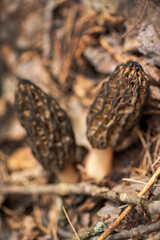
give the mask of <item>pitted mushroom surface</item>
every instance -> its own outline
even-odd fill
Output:
[[[136,134],[133,130],[137,124],[142,112],[142,109],[146,103],[149,84],[149,78],[140,65],[136,62],[128,62],[128,63],[119,65],[110,76],[108,81],[104,81],[99,91],[99,92],[90,108],[87,119],[87,137],[93,148],[87,156],[85,161],[86,171],[87,175],[95,179],[95,181],[100,182],[104,177],[109,176],[112,168],[113,156],[113,150],[118,151],[123,150],[133,142],[136,138]]]
[[[34,155],[37,159],[47,171],[55,172],[55,173],[64,171],[74,161],[75,153],[75,140],[70,121],[66,113],[59,105],[57,101],[53,98],[49,96],[38,87],[31,82],[27,80],[20,80],[15,96],[15,105],[21,125],[26,129],[29,140],[30,146]]]
[[[140,65],[136,62],[129,62],[126,64],[122,64],[116,67],[115,71],[111,74],[109,80],[103,83],[101,88],[93,103],[90,108],[87,119],[87,123],[88,127],[87,132],[87,136],[93,148],[104,149],[108,146],[115,148],[114,147],[122,143],[124,139],[128,136],[133,128],[137,123],[142,112],[142,109],[146,101],[147,97],[149,82],[149,78]]]

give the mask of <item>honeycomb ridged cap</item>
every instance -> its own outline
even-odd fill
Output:
[[[54,172],[60,172],[66,169],[69,163],[73,160],[75,153],[75,141],[73,132],[70,121],[65,111],[60,107],[58,103],[54,98],[49,96],[38,87],[28,80],[20,80],[16,91],[15,98],[15,106],[19,120],[22,126],[26,129],[29,140],[29,143],[33,153],[36,158],[42,165],[46,170]]]
[[[128,62],[128,63],[119,65],[110,76],[108,81],[104,82],[99,92],[90,108],[87,118],[87,137],[93,148],[103,149],[109,146],[114,148],[122,143],[126,137],[130,134],[132,130],[137,123],[139,119],[142,112],[143,107],[146,102],[147,98],[149,83],[149,78],[141,66],[136,62]]]

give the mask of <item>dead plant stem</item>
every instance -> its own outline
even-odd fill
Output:
[[[106,231],[97,239],[100,240],[104,240],[107,236],[113,232],[113,231],[121,222],[131,211],[135,206],[136,205],[133,204],[129,205],[115,221],[110,227],[106,229]],[[149,180],[144,187],[139,193],[137,196],[140,197],[144,195],[158,179],[158,178],[160,174],[160,167],[159,167]]]

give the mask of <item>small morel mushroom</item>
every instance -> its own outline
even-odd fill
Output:
[[[56,100],[45,93],[38,87],[29,81],[27,80],[20,80],[15,96],[15,105],[21,125],[26,129],[29,140],[30,146],[34,155],[36,158],[46,170],[56,174],[61,181],[66,182],[76,182],[78,179],[78,174],[74,168],[73,163],[75,155],[75,140],[70,121],[67,115],[64,110],[62,110]]]
[[[88,156],[86,162],[86,171],[88,175],[94,178],[98,181],[102,180],[104,176],[108,175],[111,169],[111,163],[113,156],[113,150],[111,149],[116,149],[120,150],[123,146],[125,140],[132,132],[140,117],[142,110],[147,98],[148,89],[149,85],[149,78],[143,70],[141,66],[136,62],[129,62],[126,64],[122,64],[116,67],[115,71],[111,74],[109,80],[103,83],[101,88],[93,103],[90,108],[87,119],[87,137],[93,148],[94,148]],[[94,160],[94,165],[93,162],[93,158]]]

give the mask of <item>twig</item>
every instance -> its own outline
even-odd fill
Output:
[[[33,185],[35,186],[30,185],[26,186],[10,185],[4,185],[0,186],[0,194],[24,194],[26,195],[31,194],[35,195],[36,194],[57,194],[63,196],[71,194],[79,194],[88,195],[94,197],[99,197],[110,200],[117,203],[126,203],[138,205],[143,205],[145,209],[145,206],[148,206],[149,201],[147,199],[130,194],[113,191],[106,187],[99,187],[95,185],[84,183],[71,184],[59,183],[60,184],[39,185]]]
[[[62,207],[63,211],[72,229],[75,235],[76,239],[80,240],[80,239],[72,223],[71,222],[69,217],[63,205]]]
[[[138,227],[134,228],[133,228],[130,230],[124,230],[119,233],[112,235],[107,237],[106,240],[116,240],[127,239],[135,237],[142,237],[146,235],[147,234],[154,232],[156,232],[160,231],[160,221],[158,221],[158,222],[150,224],[151,225],[139,225]]]
[[[128,29],[128,31],[123,34],[122,37],[123,39],[127,34],[128,36],[128,32],[129,33],[139,24],[137,23],[141,23],[139,22],[143,19],[146,8],[148,4],[148,1],[150,0],[146,0],[143,10],[140,17],[138,18],[135,24],[131,26],[132,27]]]
[[[36,225],[41,231],[47,235],[49,235],[50,232],[48,231],[47,227],[43,225],[42,221],[41,210],[38,204],[37,205],[38,199],[37,195],[36,197],[35,195],[33,198],[34,203],[33,212],[34,218]]]
[[[21,194],[26,195],[31,194],[35,195],[40,194],[56,194],[62,196],[73,194],[89,195],[89,196],[107,199],[114,202],[119,203],[127,203],[141,206],[146,210],[149,215],[151,215],[155,214],[155,208],[157,213],[160,213],[160,201],[150,201],[146,199],[143,197],[141,197],[126,193],[117,192],[105,187],[99,187],[95,185],[84,183],[70,184],[60,183],[58,184],[53,184],[38,186],[30,186],[32,185],[26,186],[20,186],[12,185],[8,186],[6,185],[0,186],[0,194],[4,194],[2,195],[9,194]]]
[[[48,218],[49,222],[48,229],[50,233],[50,235],[53,235],[53,239],[55,240],[59,240],[57,233],[58,231],[59,216],[61,211],[62,211],[62,201],[61,197],[53,195],[51,195],[50,198],[52,202],[51,206],[48,213]]]
[[[148,162],[152,172],[153,174],[155,172],[153,167],[152,164],[152,158],[150,153],[149,148],[143,136],[141,131],[139,130],[141,129],[136,128],[136,130],[138,137],[139,137],[144,148],[146,150],[144,158],[148,159]]]
[[[54,9],[56,4],[54,3],[56,2],[52,1],[48,0],[47,2],[46,0],[46,5],[44,9],[44,24],[43,29],[44,27],[43,34],[43,55],[45,58],[49,58],[51,53],[52,53],[52,47],[51,36],[52,20],[53,9]]]
[[[101,46],[105,49],[115,58],[118,63],[120,63],[124,62],[124,60],[121,56],[117,54],[113,48],[106,42],[108,41],[105,41],[105,37],[103,36],[100,37],[100,42]]]
[[[156,144],[153,155],[154,157],[153,162],[153,166],[152,164],[153,168],[157,163],[159,160],[160,162],[160,138],[159,138],[156,143]]]
[[[134,179],[128,178],[122,178],[122,182],[123,181],[134,183],[137,183],[145,185],[147,183],[145,182]],[[160,185],[159,184],[155,184],[156,187],[160,187]],[[157,160],[158,160],[158,159],[157,158]]]
[[[149,225],[140,225],[137,227],[130,230],[123,230],[120,232],[109,236],[104,240],[120,240],[127,239],[135,237],[142,237],[153,232],[157,232],[160,231],[160,221],[156,222]],[[93,229],[96,227],[94,226],[78,234],[81,240],[86,239],[87,237],[91,237],[96,235],[91,235],[91,230],[89,229]],[[76,240],[75,236],[67,239],[65,240]],[[97,235],[101,233],[97,231]],[[90,232],[90,236],[89,234]]]
[[[136,205],[133,204],[129,205],[115,221],[98,239],[99,240],[104,240],[109,234],[113,232],[113,231],[120,223],[131,211],[135,206]],[[139,192],[137,196],[139,196],[139,197],[144,195],[158,179],[158,178],[160,174],[160,167],[159,167],[149,180],[147,183],[140,192]]]
[[[137,183],[145,185],[147,183],[145,182],[134,179],[126,178],[122,178],[122,181],[132,182],[133,183]]]
[[[153,164],[153,168],[159,161],[160,163],[160,158],[159,156]]]

